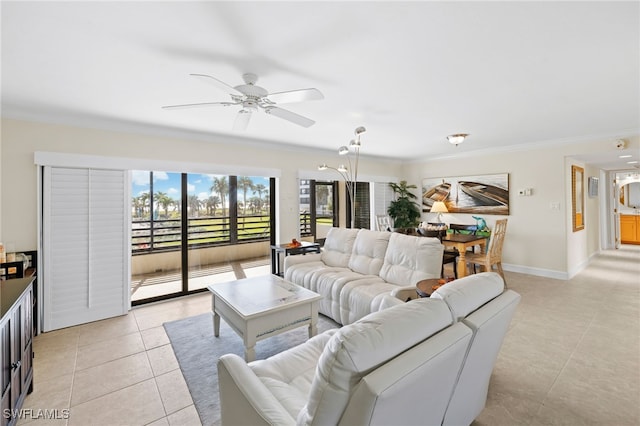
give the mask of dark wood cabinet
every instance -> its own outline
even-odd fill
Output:
[[[27,394],[33,390],[33,305],[34,301],[32,284],[35,277],[3,280],[0,284],[0,307],[1,311],[0,328],[0,393],[1,399],[0,426],[12,426],[18,421],[17,414],[22,405]]]

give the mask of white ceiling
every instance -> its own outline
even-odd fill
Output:
[[[271,115],[255,114],[244,136],[275,143],[332,149],[349,142],[356,126],[365,125],[362,154],[404,159],[444,156],[477,150],[500,149],[522,144],[601,137],[613,139],[639,133],[640,123],[640,2],[269,2],[2,2],[2,116],[106,127],[160,127],[199,134],[238,134],[231,131],[237,107],[216,107],[176,110],[161,110],[162,105],[231,100],[225,93],[194,78],[189,73],[209,74],[233,86],[242,84],[241,74],[248,72],[259,74],[259,84],[271,92],[313,87],[324,93],[325,100],[285,105],[287,109],[318,121],[307,129]],[[458,148],[446,143],[446,135],[460,132],[472,135]],[[617,161],[618,152],[610,151],[612,160]]]

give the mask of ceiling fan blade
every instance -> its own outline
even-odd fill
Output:
[[[244,96],[244,94],[233,87],[212,76],[201,74],[197,74],[193,73],[189,74],[207,83],[211,84],[227,93],[234,95],[240,96]]]
[[[160,108],[167,109],[190,108],[195,107],[218,106],[228,106],[237,105],[241,103],[227,102],[206,102],[204,103],[197,103],[187,104],[173,105],[163,106]]]
[[[252,114],[251,110],[241,109],[236,116],[233,126],[233,131],[243,131],[247,129]]]
[[[300,115],[284,109],[277,107],[265,107],[265,113],[273,115],[304,127],[309,127],[316,123],[315,121]]]
[[[284,103],[290,103],[324,99],[323,95],[318,89],[312,88],[306,89],[299,89],[295,90],[272,93],[268,95],[269,99],[275,103],[281,104]]]

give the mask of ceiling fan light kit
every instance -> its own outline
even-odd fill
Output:
[[[278,107],[277,104],[290,103],[324,99],[323,95],[318,89],[312,88],[270,93],[262,87],[254,85],[258,79],[258,75],[251,73],[246,73],[242,76],[244,84],[233,87],[215,77],[203,74],[189,74],[200,80],[228,93],[233,102],[213,102],[197,103],[163,106],[164,109],[172,109],[198,107],[239,105],[243,108],[238,112],[233,125],[233,130],[241,131],[247,128],[252,114],[262,108],[266,114],[272,115],[307,128],[313,125],[315,121],[288,110]]]
[[[447,140],[452,144],[456,146],[463,142],[465,138],[469,136],[469,134],[463,133],[459,133],[457,134],[447,135]]]

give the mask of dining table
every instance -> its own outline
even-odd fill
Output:
[[[467,248],[475,246],[480,246],[481,251],[485,251],[487,242],[488,236],[468,234],[448,234],[441,239],[442,244],[446,247],[453,247],[457,249],[459,253],[457,264],[457,272],[459,279],[467,275],[466,259],[465,259]]]

